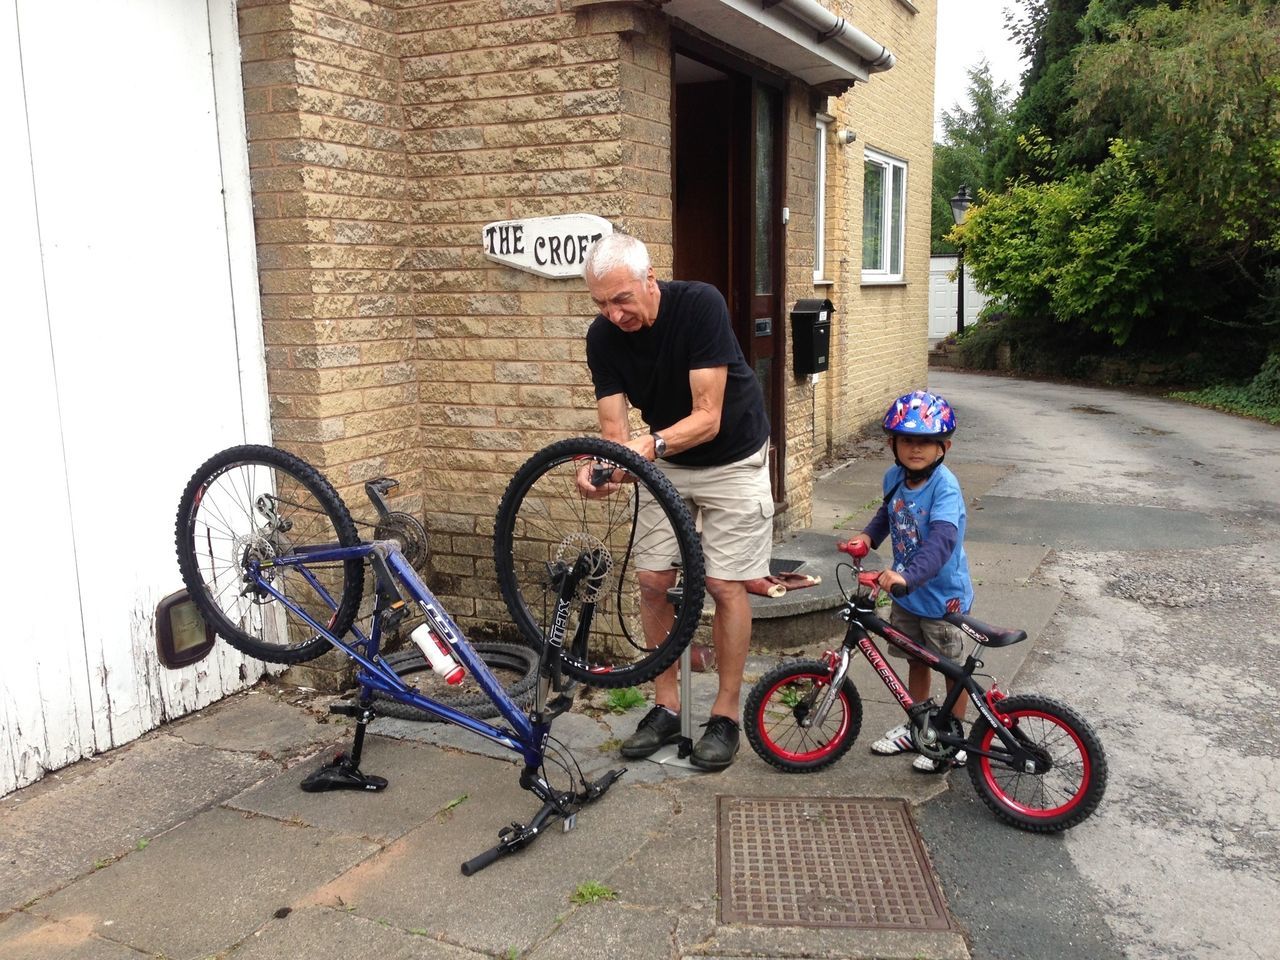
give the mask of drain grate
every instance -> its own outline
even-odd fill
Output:
[[[842,798],[760,798],[718,797],[718,865],[721,921],[761,925],[876,928],[902,930],[947,930],[952,929],[921,840],[909,816],[905,800]]]

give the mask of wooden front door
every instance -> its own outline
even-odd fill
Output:
[[[781,342],[785,312],[783,300],[782,171],[786,169],[783,88],[774,80],[728,60],[725,55],[689,40],[677,44],[673,71],[674,187],[674,278],[710,282],[724,293],[743,353],[760,381],[771,423],[770,470],[775,502],[785,500],[784,469],[785,431]]]

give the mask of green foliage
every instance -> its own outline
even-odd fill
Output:
[[[609,690],[606,697],[606,706],[612,713],[620,714],[637,706],[643,705],[646,701],[643,693],[636,686]]]
[[[1091,173],[1077,172],[1065,179],[1045,184],[1020,183],[1002,195],[985,195],[956,235],[964,241],[967,265],[979,286],[1000,300],[1006,311],[1021,316],[1048,316],[1073,327],[1108,334],[1117,345],[1124,345],[1139,327],[1156,322],[1164,329],[1178,315],[1165,309],[1172,269],[1180,258],[1178,244],[1157,236],[1156,205],[1143,172],[1134,165],[1128,145],[1117,141],[1108,160]]]
[[[1241,385],[1220,384],[1197,391],[1175,392],[1171,396],[1199,405],[1241,414],[1275,424],[1280,424],[1280,353],[1273,353],[1267,359],[1260,370],[1249,383]]]
[[[1096,0],[1089,10],[1106,41],[1084,45],[1079,55],[1073,89],[1078,101],[1073,113],[1077,121],[1104,119],[1132,144],[1134,162],[1146,170],[1160,199],[1160,228],[1185,234],[1206,265],[1247,259],[1255,244],[1272,253],[1280,250],[1280,30],[1280,11],[1273,2],[1218,2],[1141,10],[1126,19],[1108,21],[1097,12],[1107,4]]]
[[[579,885],[571,897],[572,902],[579,905],[590,904],[605,900],[614,900],[618,897],[616,891],[601,883],[594,881],[588,881]]]
[[[961,185],[969,186],[970,195],[977,196],[980,189],[994,189],[997,184],[992,164],[993,148],[1003,137],[1008,126],[1012,100],[1008,84],[995,85],[988,62],[984,59],[968,72],[967,107],[958,105],[942,114],[943,140],[934,146],[933,189],[931,216],[931,250],[936,253],[954,253],[955,247],[946,239],[954,224],[949,201]]]

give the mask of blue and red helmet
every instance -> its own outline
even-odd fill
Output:
[[[893,402],[883,420],[883,428],[887,433],[908,436],[922,436],[943,439],[955,432],[957,425],[955,414],[949,403],[940,396],[920,390],[902,396]]]

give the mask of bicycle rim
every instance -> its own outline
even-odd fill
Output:
[[[557,624],[563,632],[565,674],[594,686],[619,687],[650,680],[674,661],[691,637],[700,616],[704,585],[702,553],[686,506],[660,471],[631,451],[598,438],[577,438],[556,443],[535,454],[516,474],[503,497],[495,524],[495,560],[500,590],[515,623],[527,641],[540,646]],[[613,495],[598,499],[583,497],[576,484],[583,458],[601,458],[618,465],[634,479]],[[657,520],[650,528],[636,523],[638,497],[654,501]],[[556,609],[565,575],[574,570],[581,576],[565,610]],[[640,568],[660,541],[668,545],[661,571],[643,573]],[[682,581],[683,601],[673,617],[665,586],[676,583],[677,570]]]
[[[827,693],[830,683],[828,673],[798,669],[778,676],[765,686],[765,691],[751,717],[762,746],[772,757],[785,766],[800,768],[821,766],[837,757],[846,743],[855,717],[845,690],[838,691],[830,709],[820,724],[808,726]]]
[[[984,756],[977,757],[978,774],[994,799],[1012,813],[1028,820],[1049,823],[1068,817],[1083,802],[1093,781],[1094,773],[1088,752],[1078,733],[1062,719],[1046,711],[1035,709],[1016,709],[1007,714],[1013,721],[1024,746],[1036,754],[1048,759],[1050,767],[1046,773],[1025,773]],[[983,750],[1004,750],[993,729],[988,728],[979,744]]]
[[[358,544],[358,537],[346,506],[321,475],[303,461],[273,447],[236,447],[218,454],[196,472],[183,495],[177,522],[177,544],[179,563],[188,591],[214,630],[243,652],[270,662],[295,663],[314,658],[328,648],[328,642],[254,580],[254,569],[275,590],[341,637],[355,618],[363,590],[363,565],[359,559],[305,565],[329,598],[327,602],[298,566],[278,563],[314,547]]]

